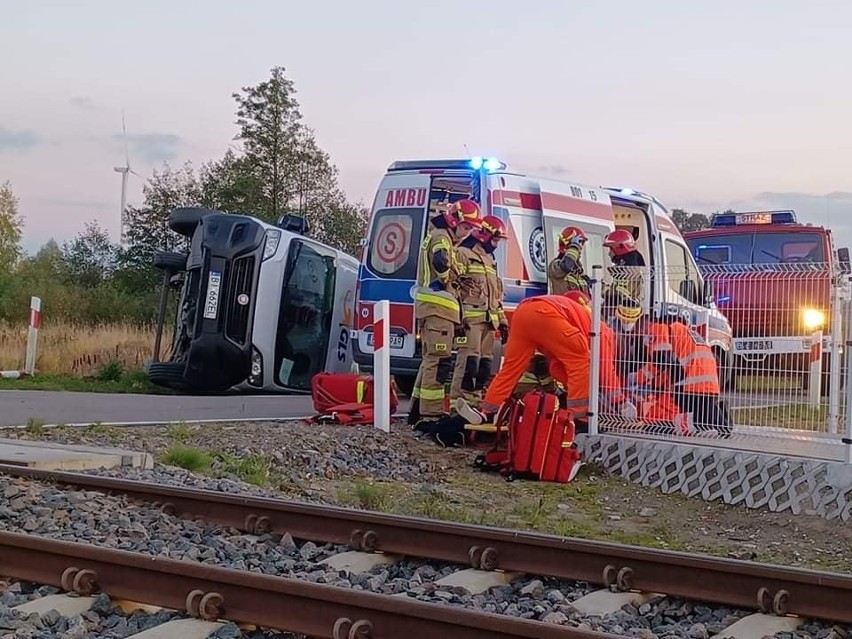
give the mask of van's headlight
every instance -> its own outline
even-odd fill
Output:
[[[281,238],[281,231],[276,229],[266,230],[265,237],[265,242],[263,256],[263,260],[266,260],[273,256],[276,252]]]
[[[250,374],[248,380],[252,386],[261,386],[263,381],[263,361],[261,353],[254,347],[252,347],[251,364]]]
[[[815,330],[825,326],[825,314],[820,310],[809,308],[802,309],[802,321],[805,328],[809,330]]]

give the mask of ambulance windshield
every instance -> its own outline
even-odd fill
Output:
[[[760,232],[751,233],[720,235],[689,239],[688,243],[699,266],[729,264],[769,264],[822,263],[826,262],[824,236],[818,233]]]

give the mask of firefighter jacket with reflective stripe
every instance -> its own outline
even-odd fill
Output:
[[[422,243],[419,259],[418,286],[415,293],[415,312],[417,320],[432,316],[440,317],[457,324],[461,322],[461,309],[455,289],[461,269],[457,257],[457,250],[448,229],[433,228]]]
[[[623,255],[614,257],[609,272],[613,279],[606,293],[610,304],[616,305],[619,297],[624,297],[639,300],[643,295],[643,268],[645,264],[644,259],[639,251],[635,250]]]
[[[588,294],[589,290],[588,280],[584,273],[581,258],[581,249],[572,246],[552,260],[549,265],[547,274],[551,284],[552,294],[560,295],[572,290],[578,290]]]
[[[682,322],[676,321],[668,325],[661,323],[651,323],[646,341],[648,362],[636,373],[636,379],[639,384],[661,389],[672,386],[684,392],[720,395],[716,361],[711,349],[696,331]]]
[[[490,323],[495,329],[505,318],[502,308],[502,282],[497,275],[496,260],[477,242],[472,246],[461,245],[458,250],[458,260],[464,273],[459,279],[459,298],[462,304],[463,317],[471,324],[482,323]]]

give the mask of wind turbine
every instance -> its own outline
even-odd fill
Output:
[[[121,199],[120,222],[120,243],[122,247],[126,245],[126,193],[127,189],[128,173],[132,173],[138,177],[142,177],[130,168],[129,161],[129,154],[128,147],[124,111],[122,108],[122,127],[125,152],[125,166],[114,167],[114,171],[121,174]]]

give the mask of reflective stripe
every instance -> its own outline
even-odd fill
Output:
[[[717,383],[718,381],[717,376],[711,375],[704,375],[700,376],[687,377],[674,385],[679,387],[688,386],[696,384],[711,383]]]
[[[411,398],[414,399],[419,399],[421,396],[421,390],[419,387],[415,387],[412,391]]]
[[[495,275],[497,270],[489,266],[473,263],[467,266],[467,273],[479,275]]]
[[[357,381],[356,391],[357,403],[363,403],[366,387],[366,383],[362,380]]]
[[[415,302],[418,302],[426,304],[432,304],[446,308],[447,308],[457,313],[461,310],[458,302],[455,298],[445,297],[439,292],[427,292],[423,290],[418,290],[415,294]]]
[[[679,360],[681,364],[685,366],[687,364],[694,361],[701,360],[712,360],[715,364],[715,358],[712,353],[704,351],[695,351]]]
[[[650,350],[651,353],[666,352],[670,352],[673,350],[671,344],[665,343],[659,343],[661,344],[656,344],[651,347]]]
[[[588,405],[589,399],[587,398],[581,398],[579,399],[567,400],[566,407],[583,407]]]
[[[482,310],[473,310],[465,309],[464,314],[465,318],[485,318],[487,313],[486,311]]]
[[[443,387],[440,389],[425,389],[421,388],[419,398],[423,400],[430,401],[439,401],[444,399],[445,393]]]

